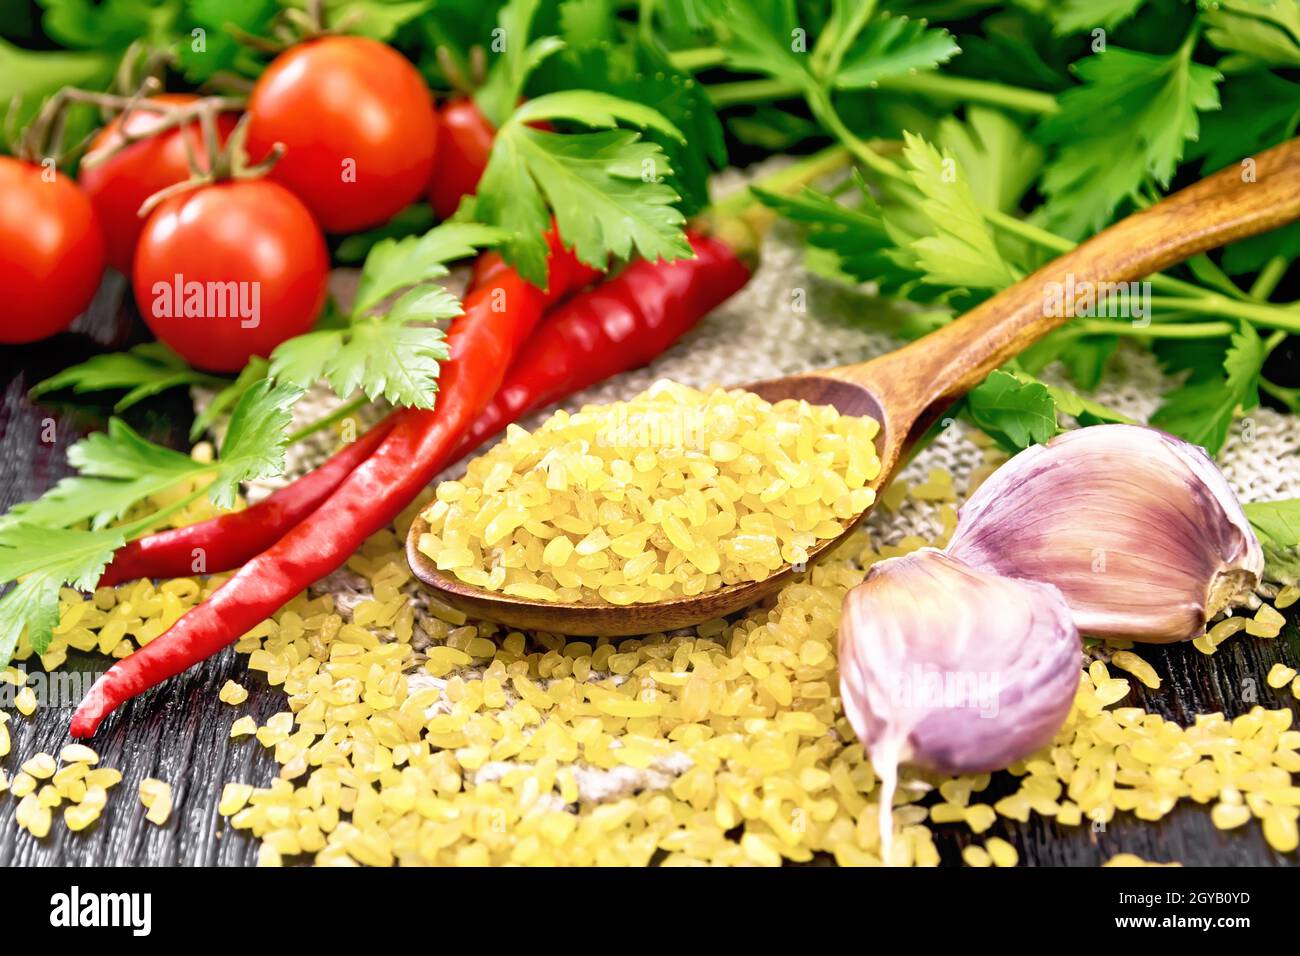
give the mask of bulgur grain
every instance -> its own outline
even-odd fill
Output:
[[[1279,662],[1274,664],[1266,677],[1266,681],[1271,688],[1279,689],[1291,683],[1297,677],[1297,670]]]
[[[1122,650],[1112,654],[1111,662],[1117,667],[1132,674],[1148,688],[1157,689],[1161,686],[1161,679],[1154,669],[1148,662],[1132,651]]]
[[[66,764],[86,764],[91,765],[98,764],[99,760],[98,754],[88,746],[77,743],[65,745],[60,752],[60,760]]]
[[[39,753],[22,764],[22,770],[37,780],[47,780],[54,776],[57,768],[54,758],[46,753]]]
[[[173,804],[172,788],[169,783],[153,778],[144,778],[139,785],[139,796],[141,803],[147,808],[146,820],[159,826],[165,824],[171,813]]]
[[[218,696],[219,700],[224,703],[236,706],[245,702],[249,696],[248,692],[244,687],[232,680],[227,680],[220,690]]]
[[[17,694],[15,698],[15,708],[25,717],[31,716],[35,711],[37,707],[37,699],[33,690],[31,687],[23,687]]]

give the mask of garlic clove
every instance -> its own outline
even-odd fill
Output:
[[[1082,645],[1067,604],[1055,587],[976,571],[937,549],[927,548],[873,565],[863,583],[848,593],[843,606],[839,639],[840,690],[845,715],[863,743],[881,782],[880,832],[883,857],[888,863],[892,848],[892,802],[899,764],[907,763],[945,774],[978,773],[1003,768],[1048,744],[1068,716],[1080,682]]]
[[[1081,642],[1064,599],[1054,587],[978,571],[936,549],[927,548],[873,565],[863,583],[848,593],[843,606],[839,644],[840,686],[846,715],[869,752],[894,751],[900,761],[943,773],[975,773],[1001,769],[1032,753],[1051,740],[1068,713],[1080,681]]]
[[[1261,547],[1227,481],[1202,449],[1156,429],[1113,423],[1077,429],[1019,453],[983,483],[962,509],[947,553],[978,569],[1056,585],[1069,603],[1079,632],[1088,636],[1158,643],[1192,639],[1204,633],[1207,621],[1227,607],[1244,602],[1258,583],[1265,564]]]

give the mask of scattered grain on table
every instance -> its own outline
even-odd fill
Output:
[[[860,533],[772,599],[732,622],[709,621],[690,631],[619,641],[517,633],[474,621],[414,589],[398,532],[373,535],[342,571],[358,584],[358,597],[302,596],[238,641],[237,650],[287,698],[287,706],[259,728],[251,716],[234,722],[232,736],[256,734],[282,770],[267,788],[233,780],[223,790],[219,809],[230,825],[260,838],[260,865],[307,858],[321,864],[771,864],[827,853],[842,865],[880,865],[877,779],[839,707],[835,652],[840,601],[872,563],[933,542],[915,535],[887,544]],[[1254,708],[1238,717],[1199,714],[1187,728],[1122,702],[1132,688],[1099,660],[1082,669],[1074,709],[1050,747],[1009,769],[1016,787],[994,800],[988,775],[947,778],[904,769],[894,810],[894,864],[937,865],[932,827],[957,826],[984,835],[1002,819],[1046,816],[1065,826],[1101,825],[1122,813],[1156,821],[1186,800],[1207,806],[1216,827],[1235,830],[1255,820],[1275,850],[1292,852],[1300,803],[1300,736],[1289,709]],[[192,605],[219,582],[134,583],[61,603],[63,638],[96,647],[106,627],[112,649],[153,633],[158,617]],[[71,829],[94,822],[120,772],[90,766],[49,784]],[[10,783],[25,828],[49,832],[35,777],[19,772]],[[1008,866],[1015,848],[989,836],[966,861]],[[1216,642],[1247,631],[1245,620],[1276,624],[1268,612],[1215,624]],[[1121,650],[1110,654],[1110,664],[1149,685],[1151,673]]]

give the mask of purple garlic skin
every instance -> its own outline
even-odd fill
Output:
[[[1049,744],[1068,716],[1080,682],[1082,644],[1066,603],[1055,587],[997,576],[971,568],[939,550],[929,548],[872,565],[864,582],[845,596],[839,638],[840,689],[845,713],[883,778],[891,774],[894,763],[908,763],[941,773],[979,773],[1004,768]]]
[[[994,473],[964,505],[947,552],[971,566],[1004,575],[1056,585],[1069,604],[1081,634],[1159,644],[1190,639],[1203,635],[1207,621],[1226,607],[1245,601],[1259,582],[1265,562],[1260,544],[1224,477],[1202,449],[1159,430],[1135,425],[1113,424],[1079,428],[1022,451]]]

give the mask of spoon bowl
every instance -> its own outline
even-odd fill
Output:
[[[468,584],[441,570],[417,547],[421,536],[430,530],[421,514],[415,520],[407,537],[407,557],[415,576],[449,604],[475,618],[491,620],[514,629],[547,631],[576,636],[627,636],[686,628],[705,620],[728,616],[771,595],[799,572],[788,565],[764,579],[728,585],[701,594],[645,604],[571,603],[544,602],[518,598]],[[834,406],[841,414],[881,419],[881,405],[867,386],[826,375],[815,374],[782,378],[743,386],[771,403],[786,399],[803,399],[812,404]],[[867,512],[845,522],[842,535],[819,542],[808,551],[810,565],[839,544],[855,529]],[[878,493],[888,478],[886,457],[889,447],[883,421],[875,440],[882,464],[881,474],[868,485]]]
[[[1282,226],[1300,217],[1300,139],[1294,139],[1256,156],[1256,180],[1245,183],[1233,165],[1119,222],[977,306],[961,318],[897,350],[864,363],[742,386],[768,400],[802,399],[816,405],[831,405],[843,414],[873,417],[881,426],[875,441],[882,469],[870,486],[879,495],[913,445],[951,404],[997,368],[1075,315],[1077,303],[1105,301],[1096,292],[1136,281],[1207,250]],[[679,629],[737,612],[770,596],[798,572],[788,565],[763,580],[730,585],[692,596],[632,605],[556,603],[517,598],[466,584],[439,569],[417,548],[420,537],[430,529],[419,515],[407,535],[407,556],[415,576],[448,603],[470,615],[514,628],[586,636],[625,636]],[[843,523],[843,533],[816,545],[808,554],[811,563],[831,552],[861,521],[866,511]],[[1073,290],[1072,299],[1061,296],[1064,289]]]

